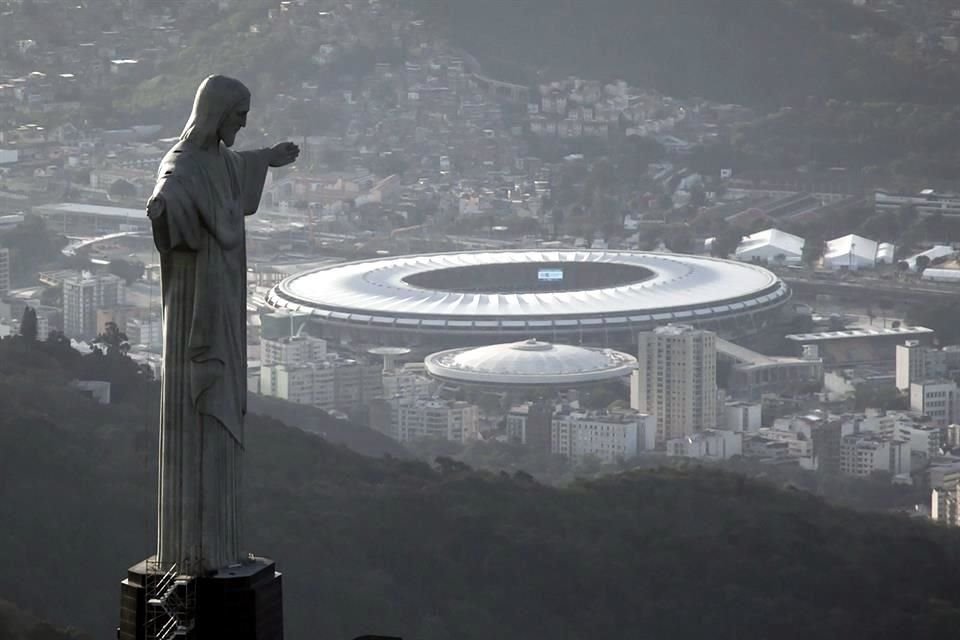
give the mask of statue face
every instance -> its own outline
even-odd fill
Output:
[[[243,101],[231,109],[227,114],[222,123],[218,132],[219,137],[227,147],[233,146],[236,136],[240,129],[246,126],[246,119],[250,106],[249,101]]]

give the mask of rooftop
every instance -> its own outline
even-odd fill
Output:
[[[95,215],[112,217],[127,218],[133,217],[140,218],[146,218],[146,214],[145,209],[136,209],[80,203],[60,203],[39,206],[34,208],[35,212],[40,213],[72,215],[78,214],[83,215]]]
[[[736,250],[737,255],[755,250],[761,247],[771,246],[780,250],[786,255],[801,255],[805,244],[804,238],[774,228],[770,228],[750,235],[743,238]]]
[[[902,326],[895,328],[862,328],[837,331],[820,332],[797,334],[791,334],[784,336],[789,340],[797,342],[805,342],[859,338],[893,336],[925,335],[935,333],[931,328],[917,326],[907,327]]]

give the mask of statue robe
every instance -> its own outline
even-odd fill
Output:
[[[156,246],[161,258],[163,332],[162,403],[161,407],[158,557],[162,564],[176,563],[180,572],[199,576],[240,560],[240,491],[244,417],[246,410],[246,293],[247,283],[244,217],[257,211],[268,168],[269,150],[235,152],[221,144],[218,151],[204,150],[187,141],[181,141],[166,154],[161,164],[154,195],[163,197],[163,211],[151,219]]]

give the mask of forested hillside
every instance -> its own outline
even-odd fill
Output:
[[[732,475],[703,471],[642,471],[556,489],[536,484],[527,477],[475,472],[459,463],[442,459],[436,468],[397,458],[369,459],[272,420],[253,415],[247,427],[247,547],[275,558],[284,574],[287,638],[345,639],[373,631],[422,640],[556,639],[591,640],[636,635],[651,639],[750,638],[953,638],[960,622],[960,533],[912,521],[833,508],[804,493],[782,491]],[[25,356],[0,341],[0,523],[0,595],[57,624],[75,626],[95,637],[112,637],[124,569],[151,552],[155,477],[155,417],[144,412],[145,396],[105,407],[65,387],[63,377],[41,364],[29,369],[17,361]]]
[[[951,67],[901,59],[890,54],[901,27],[883,18],[839,0],[560,0],[409,0],[419,4],[427,21],[447,29],[451,40],[484,60],[548,70],[554,75],[577,73],[600,79],[622,78],[638,86],[654,87],[669,95],[690,96],[769,107],[798,103],[811,96],[859,100],[884,100],[946,103],[954,100],[960,90],[956,85],[957,71]]]

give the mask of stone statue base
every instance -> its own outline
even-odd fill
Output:
[[[253,557],[204,577],[178,576],[163,571],[154,556],[129,568],[127,577],[121,584],[121,609],[117,640],[152,640],[163,637],[197,640],[212,638],[227,638],[239,640],[283,640],[282,578],[273,561],[267,558]],[[177,627],[181,627],[181,635],[173,635]]]

